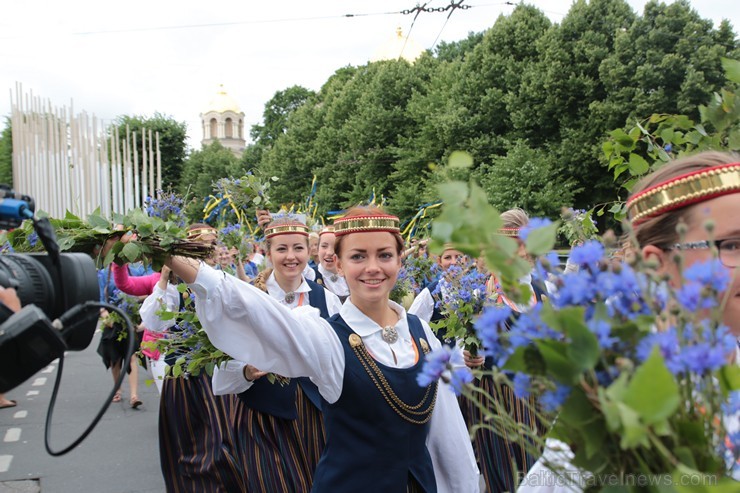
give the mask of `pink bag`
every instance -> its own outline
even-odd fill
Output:
[[[165,336],[163,333],[159,333],[153,332],[145,328],[142,339],[142,343],[149,341],[155,341]],[[160,352],[154,349],[150,348],[142,348],[142,354],[143,354],[153,360],[158,360],[160,356]]]

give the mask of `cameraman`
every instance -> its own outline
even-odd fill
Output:
[[[0,302],[11,311],[16,312],[21,309],[21,303],[15,289],[11,287],[7,288],[0,286]],[[14,400],[7,399],[4,394],[0,393],[0,409],[11,408],[16,406],[17,402]]]

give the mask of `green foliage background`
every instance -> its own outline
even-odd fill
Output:
[[[577,0],[560,23],[553,23],[537,7],[521,4],[508,16],[501,15],[489,29],[453,43],[442,43],[412,64],[402,60],[341,67],[316,92],[296,85],[278,91],[265,105],[262,121],[251,127],[251,142],[240,159],[217,143],[186,155],[185,125],[156,112],[153,118],[120,116],[119,127],[150,128],[161,132],[164,187],[188,194],[188,219],[199,220],[212,183],[221,178],[242,176],[247,170],[279,178],[270,191],[275,204],[302,204],[309,193],[314,175],[317,179],[317,192],[313,200],[320,215],[366,201],[373,195],[385,197],[388,208],[406,219],[414,215],[420,205],[440,199],[435,185],[448,178],[463,179],[441,166],[456,149],[471,153],[474,165],[460,173],[479,182],[489,202],[499,209],[522,207],[533,215],[559,217],[562,206],[588,210],[625,198],[624,190],[654,162],[665,143],[683,145],[681,140],[702,138],[692,149],[710,148],[740,139],[714,124],[723,119],[738,119],[736,112],[725,113],[728,105],[735,108],[733,87],[728,86],[721,59],[740,60],[740,44],[729,21],[716,26],[699,16],[686,0],[669,4],[651,0],[638,15],[625,0]],[[0,177],[7,171],[9,130],[0,136]],[[725,132],[731,137],[715,139],[711,131]]]
[[[625,1],[613,0],[576,1],[562,22],[554,25],[538,8],[521,4],[508,16],[500,16],[491,28],[456,43],[442,44],[435,54],[427,53],[412,65],[402,60],[370,63],[364,66],[339,68],[316,93],[304,92],[305,101],[280,114],[281,128],[265,137],[252,131],[259,157],[248,165],[280,178],[271,193],[277,203],[300,202],[308,194],[312,177],[317,175],[319,213],[346,207],[368,199],[373,192],[386,197],[388,206],[403,217],[410,217],[422,203],[439,198],[433,186],[447,177],[442,166],[453,150],[465,150],[474,157],[474,166],[467,174],[481,183],[489,201],[501,210],[519,206],[533,214],[558,217],[562,206],[589,209],[619,198],[612,173],[607,170],[602,146],[610,131],[651,113],[682,114],[698,121],[700,105],[705,104],[726,84],[720,57],[738,58],[740,51],[731,26],[726,21],[714,28],[711,22],[700,18],[685,0],[670,4],[649,1],[642,15],[637,15]],[[265,111],[265,123],[270,112],[269,103]]]

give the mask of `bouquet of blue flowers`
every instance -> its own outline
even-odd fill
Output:
[[[239,260],[244,261],[252,252],[252,248],[249,239],[250,237],[241,224],[237,223],[238,224],[230,224],[224,227],[219,230],[219,239],[221,243],[229,249],[233,248],[237,250],[237,255]]]
[[[679,287],[673,287],[636,253],[629,263],[610,260],[602,243],[592,240],[574,248],[570,260],[579,267],[577,272],[562,273],[552,247],[558,224],[546,224],[529,232],[525,243],[537,277],[551,280],[556,287],[547,300],[515,315],[508,305],[487,305],[473,323],[484,354],[495,362],[490,374],[529,405],[540,426],[530,429],[508,418],[495,396],[488,396],[486,414],[496,422],[497,434],[526,434],[531,453],[539,455],[546,438],[558,439],[570,447],[569,463],[580,475],[569,484],[592,491],[738,491],[738,485],[730,477],[740,474],[740,367],[731,361],[738,344],[722,321],[720,296],[731,280],[727,269],[716,259],[684,269]],[[448,199],[436,230],[438,242],[452,242],[460,251],[483,252],[488,266],[498,276],[511,299],[522,301],[522,291],[514,288],[524,271],[517,266],[516,253],[501,239],[474,232],[483,215],[495,229],[497,212],[481,201],[471,209],[470,204],[479,194],[474,184],[462,200]],[[471,396],[480,390],[464,384],[464,377],[450,373],[455,368],[448,350],[441,349],[429,354],[420,382],[441,378],[457,380],[462,393]],[[562,464],[544,463],[557,474]],[[622,489],[608,490],[615,479]],[[628,484],[637,477],[639,485]]]
[[[395,303],[403,304],[407,301],[410,294],[414,292],[413,287],[413,281],[409,274],[408,270],[404,267],[402,267],[399,272],[396,282],[389,296],[391,300],[397,302]]]
[[[487,300],[486,283],[486,274],[477,270],[473,261],[469,261],[462,265],[452,265],[444,272],[432,294],[437,299],[436,307],[444,315],[442,319],[431,324],[435,331],[442,331],[445,339],[452,341],[459,341],[464,349],[468,350],[473,356],[477,355],[481,346],[481,342],[473,327],[473,323],[482,310]]]
[[[177,287],[183,298],[183,306],[177,311],[170,311],[164,305],[157,311],[157,315],[163,320],[175,320],[175,326],[167,331],[165,337],[146,343],[142,343],[142,347],[147,346],[160,352],[165,355],[175,355],[176,359],[173,365],[169,366],[167,370],[167,377],[178,377],[190,374],[198,376],[203,370],[211,377],[215,366],[232,359],[222,351],[213,346],[201,324],[195,311],[193,299],[189,292],[186,284],[180,283]]]
[[[126,294],[117,289],[114,302],[128,317],[131,322],[135,327],[141,324],[141,317],[139,312],[142,301],[139,297]],[[104,329],[116,326],[121,327],[125,327],[126,323],[124,319],[118,312],[110,311],[107,316],[101,319],[101,325]],[[118,334],[118,340],[122,340],[126,338],[128,334],[128,330],[121,330]]]
[[[414,295],[418,295],[423,289],[436,280],[441,275],[441,270],[438,263],[430,256],[425,253],[420,255],[412,254],[403,259],[403,263],[407,278],[409,279]]]

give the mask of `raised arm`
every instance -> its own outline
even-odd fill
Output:
[[[287,377],[308,376],[316,383],[322,395],[330,402],[336,401],[341,393],[344,368],[344,354],[340,341],[327,322],[320,318],[318,310],[311,307],[300,307],[292,311],[262,291],[235,278],[192,260],[179,257],[169,260],[173,271],[190,286],[195,296],[197,314],[213,345],[237,360],[246,361],[260,370],[274,372]]]
[[[155,273],[145,276],[133,277],[129,275],[127,265],[120,266],[116,264],[112,264],[112,269],[114,281],[118,289],[127,294],[136,296],[147,295],[151,294],[154,287],[160,278],[160,273]]]

